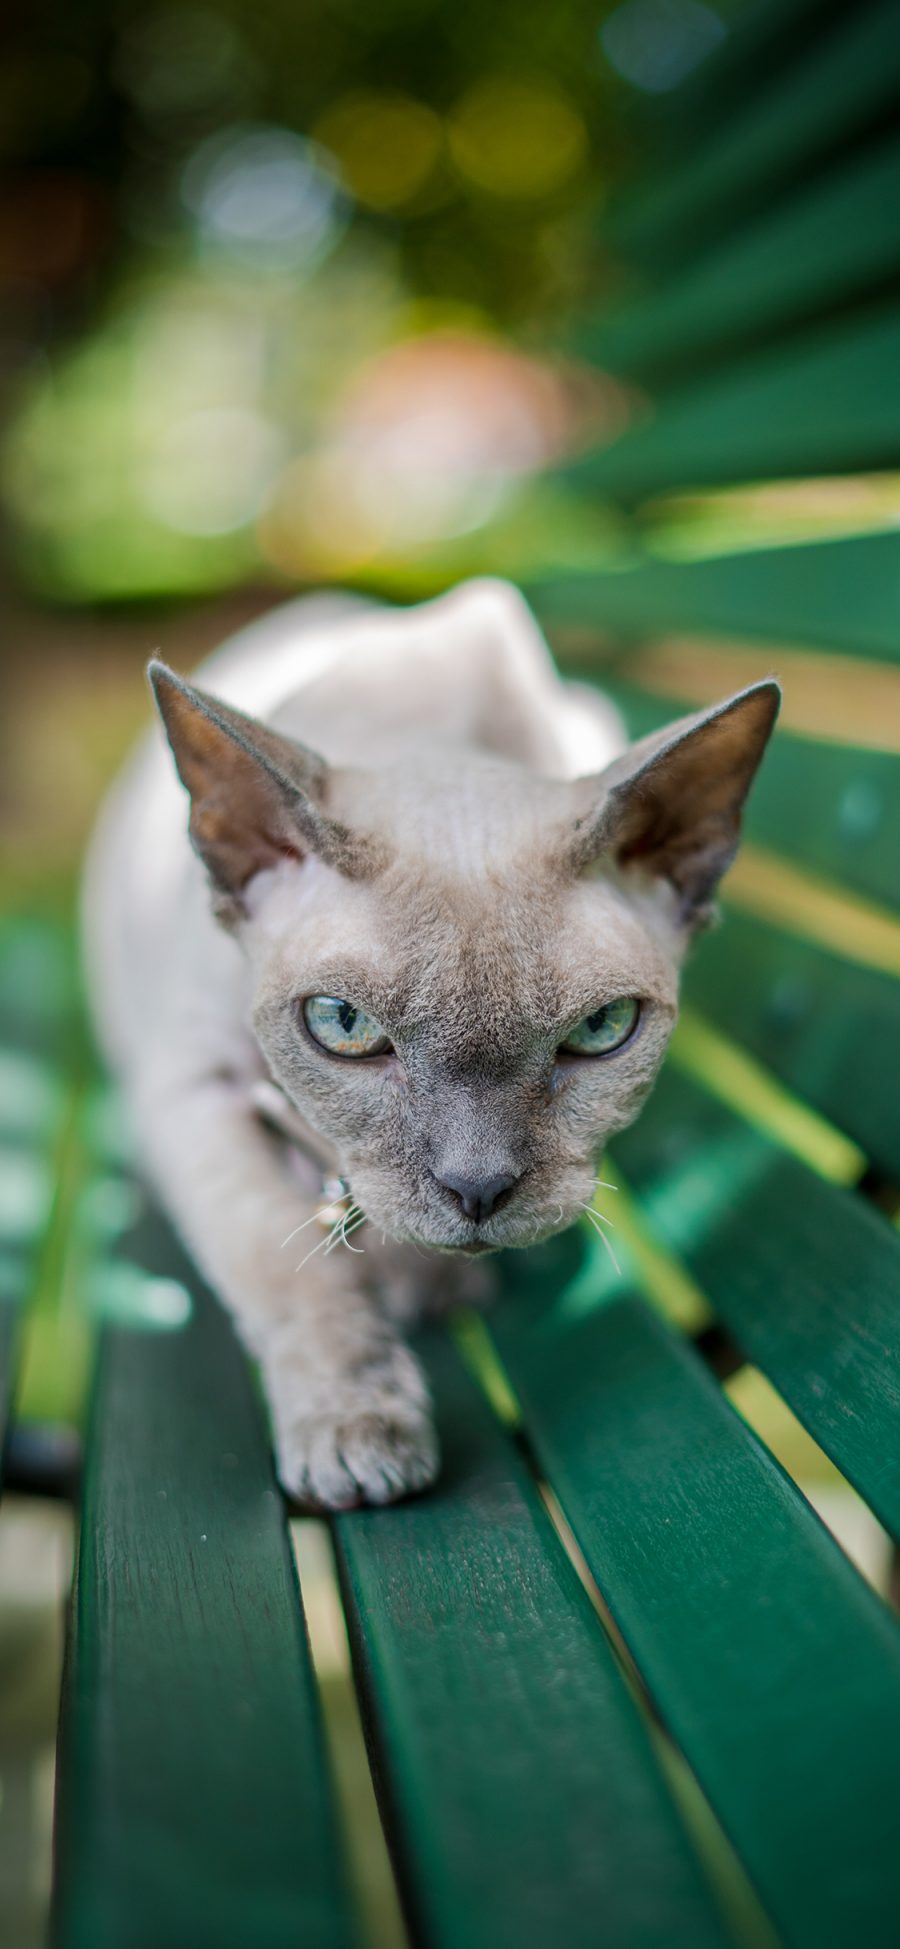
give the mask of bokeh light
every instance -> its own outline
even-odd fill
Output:
[[[319,443],[334,397],[374,346],[389,339],[397,316],[397,285],[375,256],[339,264],[332,258],[299,282],[293,275],[248,280],[241,270],[187,266],[130,282],[89,336],[34,371],[5,439],[1,482],[19,559],[57,598],[109,598],[232,586],[260,565],[253,527],[274,479],[293,455]]]
[[[634,86],[649,94],[663,94],[675,89],[724,39],[728,29],[720,14],[705,0],[624,0],[603,23],[599,31],[602,49],[615,71]]]
[[[399,563],[472,533],[508,509],[530,477],[583,438],[618,430],[624,397],[618,387],[590,382],[586,374],[557,370],[513,350],[498,338],[459,329],[431,332],[396,344],[356,374],[337,401],[319,451],[296,458],[277,479],[259,526],[263,554],[286,575],[308,579],[336,574],[351,575],[372,564]]]
[[[236,125],[204,140],[187,162],[182,177],[182,197],[196,224],[201,240],[232,257],[263,268],[309,270],[335,245],[345,220],[345,202],[326,154],[289,130],[274,127]]]
[[[586,126],[572,101],[553,82],[500,75],[479,80],[461,99],[449,123],[449,137],[453,159],[462,177],[475,189],[505,199],[538,199],[556,192],[578,172],[586,159],[588,147]]]
[[[343,181],[359,202],[375,210],[394,210],[416,198],[433,177],[444,150],[444,137],[440,117],[428,106],[400,92],[358,91],[340,97],[316,124],[313,133],[320,146],[333,154],[339,164]]]
[[[208,536],[231,533],[256,518],[285,449],[285,435],[261,414],[232,406],[191,413],[165,427],[148,453],[141,470],[140,491],[145,507],[163,524],[187,535]]]

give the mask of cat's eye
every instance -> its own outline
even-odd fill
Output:
[[[586,1056],[595,1056],[607,1054],[619,1049],[629,1040],[635,1029],[640,1015],[640,1002],[634,996],[615,999],[603,1005],[584,1018],[569,1034],[561,1046],[563,1052]]]
[[[336,997],[319,995],[307,998],[303,1005],[303,1015],[309,1033],[318,1044],[330,1053],[351,1058],[367,1057],[383,1053],[391,1047],[389,1038],[371,1016],[350,1001]]]

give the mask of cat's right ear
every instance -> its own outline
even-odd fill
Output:
[[[579,790],[589,792],[587,810],[578,821],[570,845],[570,862],[580,871],[605,858],[627,871],[630,867],[668,882],[677,897],[680,923],[692,930],[710,919],[713,894],[738,845],[743,805],[777,716],[781,692],[775,680],[764,679],[709,709],[692,714],[633,744],[596,779],[579,781]]]
[[[148,676],[182,783],[191,796],[190,837],[212,880],[221,918],[236,918],[243,910],[243,892],[256,874],[286,858],[300,859],[311,851],[348,877],[360,877],[373,867],[370,844],[327,815],[328,773],[327,762],[311,751],[189,685],[156,658],[148,666]]]

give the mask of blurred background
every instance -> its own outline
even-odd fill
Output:
[[[100,788],[145,710],[139,667],[156,647],[184,668],[237,623],[293,589],[333,581],[411,600],[478,569],[520,576],[614,546],[616,522],[599,507],[588,517],[543,478],[563,456],[621,433],[637,395],[566,352],[571,319],[616,292],[624,273],[598,239],[606,199],[640,164],[649,129],[727,38],[746,0],[573,0],[438,4],[431,0],[307,0],[303,7],[224,0],[198,5],[41,1],[7,12],[0,89],[0,480],[4,686],[0,897],[68,903],[74,870]]]

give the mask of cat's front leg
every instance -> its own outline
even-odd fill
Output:
[[[272,1416],[278,1474],[287,1492],[305,1503],[329,1509],[389,1501],[427,1486],[437,1474],[438,1454],[425,1379],[420,1366],[357,1273],[358,1260],[338,1245],[330,1254],[315,1219],[319,1199],[299,1193],[285,1166],[283,1147],[263,1129],[241,1087],[218,1077],[150,1093],[140,1107],[139,1126],[144,1132],[148,1161],[165,1203],[207,1278],[229,1307],[248,1350],[258,1359]]]
[[[380,1505],[429,1486],[438,1472],[438,1448],[431,1417],[427,1385],[419,1363],[353,1282],[353,1276],[324,1266],[311,1277],[303,1295],[302,1316],[268,1317],[261,1328],[254,1317],[252,1346],[259,1358],[272,1415],[279,1479],[290,1495],[305,1504],[331,1509],[349,1508],[361,1501]]]

